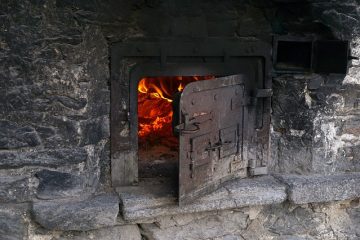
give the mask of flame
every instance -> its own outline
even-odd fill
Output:
[[[139,121],[138,130],[138,135],[140,140],[144,140],[146,138],[150,138],[154,140],[160,137],[168,137],[173,136],[172,131],[172,121],[173,113],[172,102],[175,94],[182,91],[187,84],[194,81],[211,79],[215,76],[177,76],[175,77],[147,77],[141,79],[138,85],[138,117]]]
[[[181,82],[178,88],[178,91],[181,92],[184,88],[182,85],[182,84]]]

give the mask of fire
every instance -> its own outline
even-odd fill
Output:
[[[182,84],[181,82],[178,88],[178,91],[181,92],[184,88],[182,85]]]
[[[173,136],[172,129],[172,123],[173,109],[172,104],[174,96],[183,90],[186,85],[191,82],[201,80],[213,79],[215,76],[178,76],[174,77],[147,77],[140,80],[138,87],[138,117],[139,121],[138,130],[138,135],[141,141],[147,138],[152,138],[148,140],[155,140],[160,137],[169,137]]]

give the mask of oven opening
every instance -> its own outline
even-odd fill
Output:
[[[179,142],[175,127],[177,126],[179,110],[178,111],[180,96],[182,91],[188,83],[196,81],[214,79],[216,76],[164,76],[160,77],[145,77],[140,80],[138,86],[138,108],[137,112],[138,116],[138,148],[139,170],[139,178],[146,178],[163,177],[176,179],[178,176]]]

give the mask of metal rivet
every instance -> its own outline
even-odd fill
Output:
[[[215,93],[214,97],[215,102],[218,98],[216,94]]]

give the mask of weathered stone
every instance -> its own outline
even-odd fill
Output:
[[[82,200],[59,200],[35,202],[33,205],[33,213],[36,221],[42,226],[48,229],[57,230],[78,230],[83,231],[116,225],[115,224],[119,209],[119,201],[118,197],[112,194],[103,194]]]
[[[52,199],[68,197],[75,197],[80,195],[85,189],[85,180],[80,176],[72,175],[74,174],[52,171],[47,170],[43,170],[35,174],[38,179],[39,177],[39,183],[37,191],[37,197],[41,199]]]
[[[56,133],[56,129],[55,131],[54,127],[39,126],[35,126],[35,127],[37,131],[41,137],[42,138],[48,138],[53,137]]]
[[[163,240],[170,239],[179,240],[186,239],[190,240],[215,239],[240,239],[242,240],[241,233],[248,225],[248,215],[247,215],[241,211],[223,211],[219,212],[210,212],[198,214],[192,214],[178,215],[171,219],[165,218],[163,221],[168,221],[173,224],[163,225],[160,217],[160,223],[158,222],[147,224],[141,224],[142,234],[149,239]]]
[[[100,118],[95,119],[88,121],[82,122],[81,126],[83,135],[82,139],[81,144],[86,145],[91,144],[95,144],[102,140],[108,138],[110,135],[109,117],[102,117]]]
[[[0,145],[7,149],[25,148],[13,155],[14,151],[1,153],[0,168],[20,168],[8,170],[18,176],[27,171],[36,171],[37,165],[61,167],[58,171],[71,172],[72,168],[85,167],[86,177],[99,174],[97,164],[103,164],[101,175],[109,177],[108,151],[97,158],[96,148],[87,145],[88,154],[96,157],[85,164],[71,155],[83,150],[74,146],[94,144],[109,136],[102,132],[101,119],[109,116],[109,69],[108,42],[121,41],[130,41],[134,38],[150,38],[156,41],[163,37],[181,36],[180,40],[198,46],[208,36],[214,37],[261,38],[270,39],[271,32],[304,35],[315,35],[321,39],[338,37],[342,39],[352,38],[352,56],[359,56],[359,0],[341,1],[299,1],[295,0],[255,1],[234,0],[212,1],[111,0],[105,1],[71,0],[24,0],[20,1],[0,1],[0,117],[15,124],[19,132],[10,129],[11,134],[0,131]],[[356,142],[358,136],[357,123],[344,128],[344,133],[355,135],[344,141],[341,135],[334,134],[332,138],[320,136],[320,142],[314,141],[319,125],[313,125],[314,114],[328,118],[343,114],[347,119],[350,113],[359,118],[359,93],[355,86],[359,84],[359,62],[352,59],[350,74],[344,78],[340,77],[327,78],[325,85],[309,81],[301,74],[274,81],[273,111],[272,118],[277,141],[272,150],[277,153],[276,171],[305,174],[314,170],[326,172],[345,170],[358,171],[360,151]],[[261,240],[359,239],[359,217],[358,208],[332,206],[326,211],[320,208],[315,211],[326,212],[326,218],[313,211],[314,204],[301,210],[294,204],[277,206],[255,207],[260,213],[255,213],[247,227],[246,213],[236,214],[239,219],[230,224],[231,213],[225,211],[223,216],[214,215],[189,221],[182,215],[167,218],[159,224],[167,231],[161,232],[157,226],[152,225],[154,236],[165,239],[199,239],[203,237],[218,240],[242,239]],[[66,233],[84,239],[105,239],[122,232],[126,240],[126,230],[115,227],[87,233]],[[26,188],[26,179],[10,177],[0,183],[4,194],[13,188]],[[43,148],[61,152],[69,147],[74,153],[67,153],[63,156],[49,156]],[[119,93],[126,106],[130,106],[128,86]],[[126,135],[128,129],[125,122],[122,140],[125,148],[130,146]],[[59,232],[49,232],[47,237],[29,239],[57,239]],[[168,219],[175,219],[168,228],[164,222]],[[219,59],[206,58],[202,61],[222,61]],[[263,208],[272,209],[267,213],[262,213]],[[32,147],[37,147],[34,154],[30,152]],[[128,68],[122,75],[131,74]],[[14,239],[23,239],[20,233]],[[322,146],[314,149],[314,143]],[[335,88],[342,88],[341,94]],[[243,231],[232,232],[235,228]],[[323,25],[331,26],[331,31]],[[275,220],[266,224],[268,219]],[[6,223],[12,222],[10,217]],[[37,156],[44,160],[38,161]]]
[[[340,173],[332,175],[310,175],[306,176],[296,175],[277,175],[277,178],[281,180],[283,183],[288,185],[288,196],[289,200],[297,204],[300,204],[316,202],[326,202],[350,199],[360,197],[360,173],[346,173],[342,174]]]
[[[239,208],[245,206],[269,204],[281,203],[286,199],[285,186],[278,183],[273,177],[268,176],[249,179],[238,179],[227,183],[222,187],[216,191],[201,198],[190,204],[181,207],[177,206],[176,199],[170,186],[163,185],[156,185],[152,182],[140,182],[140,187],[119,188],[118,190],[122,204],[122,212],[125,220],[134,220],[152,218],[159,216],[164,216],[187,213],[210,211]]]
[[[82,98],[76,99],[65,96],[56,96],[55,99],[60,102],[60,103],[66,107],[76,110],[79,110],[85,107],[87,103],[86,99]]]
[[[315,236],[320,233],[316,230],[321,228],[321,223],[325,221],[326,215],[323,213],[314,213],[310,208],[298,206],[294,206],[294,208],[289,207],[284,204],[283,205],[279,205],[267,210],[269,212],[265,213],[270,217],[265,221],[264,226],[266,228],[271,232],[281,236],[284,235],[305,235],[307,234]]]
[[[307,86],[308,89],[311,90],[315,90],[321,87],[324,83],[324,78],[323,78],[320,76],[316,76],[313,78],[309,79]]]
[[[59,240],[86,240],[90,239],[107,240],[142,240],[142,238],[139,229],[137,225],[125,225],[123,226],[119,226],[97,229],[99,230],[93,230],[85,232],[79,232],[63,233],[59,238]]]
[[[24,220],[21,214],[13,209],[9,209],[5,210],[4,209],[0,209],[0,239],[3,240],[20,240],[25,239],[27,229],[26,229]]]
[[[173,36],[180,37],[188,36],[197,37],[203,37],[207,36],[206,19],[204,15],[200,15],[196,16],[178,16],[174,18],[173,17],[171,28],[171,33]]]
[[[271,32],[271,28],[270,23],[265,17],[264,15],[259,8],[248,6],[246,13],[244,13],[242,18],[238,21],[236,32],[237,35],[242,37],[247,36],[247,37],[252,36],[267,36]]]
[[[22,202],[31,201],[35,191],[34,187],[32,185],[32,181],[30,178],[19,176],[0,176],[0,202]]]
[[[37,146],[41,144],[41,140],[36,131],[33,127],[28,126],[20,127],[15,124],[8,121],[0,120],[0,149],[15,149],[25,147],[33,147]]]
[[[53,149],[33,151],[20,152],[16,151],[4,151],[0,152],[0,168],[14,168],[26,166],[46,166],[53,167],[62,166],[68,164],[75,164],[85,162],[87,158],[87,152],[82,148],[74,148],[72,149]]]
[[[301,130],[290,129],[288,134],[282,134],[278,132],[274,132],[272,134],[272,138],[271,145],[273,153],[272,161],[270,164],[270,169],[276,172],[281,173],[288,173],[305,174],[311,172],[312,170],[311,162],[312,158],[311,152],[311,148],[305,144],[308,140],[303,134],[305,134],[305,131]],[[277,131],[282,131],[278,129],[277,129]]]

